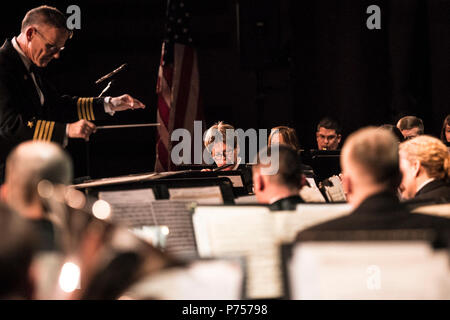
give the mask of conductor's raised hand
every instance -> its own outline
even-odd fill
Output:
[[[125,94],[120,96],[111,98],[110,102],[110,106],[113,111],[122,111],[132,109],[144,109],[145,105],[137,99],[136,99],[131,96],[127,94]]]
[[[68,134],[69,138],[81,138],[87,140],[85,141],[89,141],[89,136],[96,131],[96,127],[93,123],[83,119],[76,122],[68,124]]]

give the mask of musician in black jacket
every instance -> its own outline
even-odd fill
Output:
[[[436,231],[439,245],[444,245],[449,236],[450,224],[450,219],[410,213],[406,207],[400,202],[397,196],[397,189],[401,180],[401,174],[399,166],[398,141],[391,132],[372,127],[361,129],[349,136],[342,150],[341,164],[343,171],[343,185],[348,201],[355,209],[350,214],[309,228],[299,233],[297,240],[322,240],[323,232],[375,230],[412,230],[423,229]]]
[[[400,145],[400,166],[402,171],[403,177],[402,183],[400,188],[404,199],[419,200],[426,201],[450,202],[450,154],[444,144],[438,139],[427,135],[423,135],[404,142]]]
[[[297,205],[305,202],[299,194],[300,190],[305,184],[305,178],[302,171],[302,166],[297,151],[288,146],[275,144],[261,151],[258,156],[257,164],[253,166],[253,176],[254,192],[259,203],[270,205],[270,209],[275,211],[284,210],[295,210]]]
[[[40,6],[27,12],[22,22],[21,33],[16,37],[6,40],[0,50],[0,181],[2,179],[4,163],[7,155],[14,146],[25,140],[43,140],[57,142],[66,146],[68,138],[82,138],[88,140],[90,136],[97,128],[91,121],[108,118],[118,111],[145,107],[142,103],[128,95],[103,98],[61,96],[41,74],[41,69],[46,67],[51,60],[59,58],[66,42],[71,36],[71,31],[67,29],[65,16],[56,8],[45,6]]]

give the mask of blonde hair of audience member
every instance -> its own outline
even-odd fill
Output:
[[[234,135],[234,130],[235,130],[233,126],[220,121],[209,128],[206,132],[204,138],[204,145],[209,151],[217,166],[220,167],[232,163],[237,163],[237,159],[239,151],[238,139],[236,135]],[[233,134],[233,139],[232,144],[227,141],[227,131]],[[227,171],[232,169],[231,167],[226,169]]]
[[[441,179],[450,180],[450,154],[447,148],[439,139],[426,135],[422,135],[404,142],[400,144],[400,165],[403,176],[402,183],[400,187],[403,198],[408,199],[413,198],[421,185],[431,179]]]
[[[414,116],[405,116],[398,121],[396,126],[397,126],[403,135],[406,140],[409,139],[416,137],[416,136],[424,134],[424,125],[422,119],[419,118]]]
[[[253,166],[252,170],[254,189],[255,195],[259,203],[266,204],[270,204],[278,200],[291,196],[295,196],[299,195],[300,190],[305,183],[305,178],[302,172],[301,163],[295,150],[289,146],[285,145],[278,145],[278,159],[274,160],[279,161],[278,173],[271,175],[264,175],[261,169],[262,166],[269,166],[267,161],[261,162],[261,155],[267,153],[267,157],[270,157],[273,161],[276,156],[273,154],[272,147],[269,147],[258,154],[257,164]]]
[[[389,191],[395,193],[398,186],[401,180],[401,174],[399,168],[398,141],[396,137],[390,132],[386,130],[380,130],[375,127],[366,127],[355,132],[348,137],[343,147],[341,159],[342,175],[342,184],[347,197],[348,202],[354,207],[358,207],[364,200],[370,196],[383,191]]]
[[[298,151],[300,149],[300,145],[296,134],[295,129],[285,126],[279,126],[272,128],[268,140],[268,144],[269,148],[272,144],[284,144],[289,146]]]
[[[58,145],[51,142],[27,141],[17,146],[10,154],[7,159],[5,174],[5,183],[2,188],[2,192],[6,202],[14,209],[25,217],[33,219],[38,219],[44,217],[46,213],[46,209],[44,199],[39,195],[38,186],[40,182],[46,180],[55,186],[69,184],[72,179],[72,163],[70,158],[64,150]],[[57,188],[55,188],[54,196],[59,196],[56,192]]]

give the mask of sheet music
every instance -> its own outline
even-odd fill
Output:
[[[311,188],[318,188],[315,182],[315,179],[313,178],[309,178],[307,177],[305,178]]]
[[[293,249],[292,259],[288,264],[288,270],[292,299],[450,299],[450,271],[448,261],[448,253],[445,249],[440,252],[434,251],[428,243],[416,241],[381,242],[323,242],[299,243]]]
[[[138,282],[128,289],[125,296],[135,299],[192,300],[237,300],[241,298],[244,274],[240,261],[231,259],[227,260],[214,260],[209,261],[201,260],[196,261],[184,268],[173,268],[161,271],[148,277]]]
[[[247,257],[247,279],[247,297],[255,299],[259,298],[278,297],[282,295],[282,287],[280,261],[276,258],[278,254],[278,249],[276,245],[274,231],[270,223],[272,215],[267,207],[247,207],[244,213],[242,208],[226,207],[197,207],[193,219],[199,255],[203,257],[235,256],[237,254]]]
[[[191,207],[192,202],[188,201],[160,200],[152,202],[152,208],[155,214],[156,220],[158,225],[164,225],[169,228],[169,232],[166,243],[166,250],[168,253],[181,258],[193,256],[197,256],[196,246],[192,221]]]
[[[352,210],[348,204],[324,205],[302,205],[298,206],[295,212],[287,211],[271,212],[267,207],[255,206],[248,206],[244,207],[234,206],[217,207],[203,206],[197,207],[193,216],[195,234],[199,255],[203,257],[214,257],[227,256],[239,254],[247,258],[247,297],[252,299],[263,298],[275,298],[283,295],[282,274],[279,247],[282,242],[290,242],[294,240],[298,232],[314,224],[346,214]]]
[[[318,224],[343,216],[350,214],[353,208],[350,204],[298,204],[296,210],[298,214],[298,220],[294,222],[290,225],[285,225],[285,230],[290,230],[291,228],[298,232],[317,224]]]
[[[258,204],[258,199],[257,201],[256,195],[245,195],[247,196],[242,196],[235,199],[235,203],[236,205],[243,204]]]
[[[316,187],[303,186],[299,193],[299,194],[305,202],[312,202],[325,203],[326,201],[319,189]]]
[[[107,201],[111,206],[112,210],[111,217],[114,222],[128,226],[151,225],[155,224],[154,218],[152,212],[151,204],[155,199],[153,191],[151,188],[144,188],[140,189],[127,190],[113,191],[107,191],[99,192],[98,198]]]
[[[190,208],[191,201],[154,200],[152,189],[136,189],[138,190],[115,191],[99,192],[99,198],[109,202],[112,208],[112,221],[123,225],[130,228],[146,226],[166,226],[170,229],[166,240],[165,249],[168,253],[181,258],[185,256],[196,256],[196,248]]]
[[[220,186],[209,186],[207,187],[203,187],[181,188],[169,188],[169,199],[174,200],[194,201],[200,204],[223,204],[223,198],[221,192]]]
[[[327,195],[330,202],[335,202],[346,201],[346,197],[344,192],[340,178],[335,175],[327,179],[332,183],[332,186],[325,186],[325,190]]]

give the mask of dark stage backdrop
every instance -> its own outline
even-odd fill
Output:
[[[345,135],[364,125],[392,123],[405,114],[416,114],[424,119],[427,133],[438,134],[444,117],[450,110],[450,0],[311,0],[305,1],[283,0],[195,0],[192,12],[192,36],[198,51],[201,92],[207,126],[221,119],[241,128],[269,128],[279,125],[295,126],[305,149],[314,147],[315,126],[322,116],[332,116],[342,123]],[[77,4],[81,9],[81,28],[68,43],[60,59],[51,63],[46,71],[63,93],[84,96],[98,95],[104,87],[93,84],[96,79],[126,62],[129,67],[117,77],[110,94],[130,93],[145,103],[148,109],[115,114],[114,124],[152,122],[156,119],[156,83],[163,36],[166,0],[139,0],[76,1],[45,1],[65,12],[68,5]],[[155,155],[155,128],[142,128],[101,131],[92,136],[88,152],[84,141],[71,140],[68,149],[74,159],[76,176],[87,175],[86,156],[90,159],[90,175],[97,178],[125,174],[153,171]],[[4,4],[0,14],[0,39],[19,34],[21,20],[28,9],[45,3],[41,1],[13,1]],[[366,25],[366,8],[373,3],[381,8],[381,30],[367,30]]]

